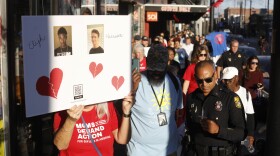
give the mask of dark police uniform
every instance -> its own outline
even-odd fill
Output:
[[[235,53],[234,53],[230,51],[226,51],[228,52],[224,52],[219,59],[216,64],[217,66],[225,68],[228,67],[235,67],[239,70],[241,70],[243,65],[247,64],[246,63],[246,59],[245,56],[238,51]]]
[[[238,95],[231,91],[225,88],[222,88],[216,85],[206,98],[204,97],[203,92],[199,89],[196,90],[187,97],[186,110],[187,108],[187,115],[186,126],[190,134],[191,138],[191,142],[194,143],[196,151],[199,156],[213,156],[217,154],[217,156],[227,156],[232,155],[234,149],[232,144],[242,141],[244,138],[245,121],[244,114],[244,110],[240,99]],[[213,121],[219,126],[219,130],[218,134],[211,134],[203,130],[200,124],[202,113],[204,117]]]

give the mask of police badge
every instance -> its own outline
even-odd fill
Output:
[[[242,108],[240,100],[238,96],[236,96],[235,98],[234,96],[234,101],[236,108],[240,108],[238,109]]]
[[[217,111],[221,111],[222,110],[222,106],[223,106],[221,101],[217,101],[215,104],[215,110]]]

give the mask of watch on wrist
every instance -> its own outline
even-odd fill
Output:
[[[131,117],[131,112],[128,113],[130,114],[127,114],[123,113],[123,117],[127,118]]]

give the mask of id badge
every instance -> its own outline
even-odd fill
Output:
[[[166,116],[167,115],[163,112],[161,112],[157,115],[158,119],[159,126],[163,126],[168,124]]]

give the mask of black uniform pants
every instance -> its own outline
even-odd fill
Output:
[[[195,150],[197,155],[195,156],[234,156],[235,150],[234,146],[226,146],[228,147],[218,146],[219,147],[209,146],[195,145]]]

